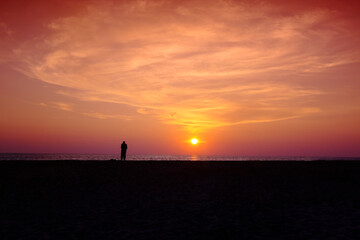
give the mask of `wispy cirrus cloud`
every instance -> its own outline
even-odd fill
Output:
[[[53,102],[52,105],[54,107],[61,110],[66,111],[73,111],[73,108],[71,104],[60,102]],[[40,104],[43,106],[45,105]]]
[[[336,12],[325,9],[306,10],[290,12],[277,6],[261,3],[222,1],[204,2],[196,1],[173,4],[169,2],[145,1],[133,1],[126,3],[100,2],[87,6],[86,10],[74,16],[59,19],[48,24],[49,32],[43,37],[28,41],[15,51],[18,58],[25,63],[19,70],[25,74],[49,83],[80,91],[75,97],[85,101],[98,101],[125,104],[138,109],[137,114],[153,116],[167,123],[180,125],[191,131],[197,131],[205,128],[255,122],[277,121],[299,117],[321,111],[320,107],[314,105],[316,97],[325,93],[320,88],[310,87],[302,83],[300,75],[326,71],[330,68],[358,61],[359,52],[348,46],[344,40],[353,41],[352,33],[346,30],[345,23],[336,18]],[[109,118],[104,115],[97,113],[98,118]]]
[[[99,119],[117,119],[128,120],[132,120],[132,118],[130,116],[117,114],[106,114],[94,112],[88,112],[84,113],[81,113],[84,115]]]
[[[126,121],[132,120],[132,117],[126,114],[117,114],[101,113],[93,111],[91,112],[84,112],[83,110],[74,108],[73,104],[62,102],[54,102],[46,103],[43,102],[39,103],[39,106],[44,107],[49,107],[51,108],[69,112],[76,112],[80,114],[94,118],[101,119],[117,119],[128,120]]]

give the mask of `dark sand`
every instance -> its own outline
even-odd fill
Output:
[[[7,239],[360,239],[360,162],[349,161],[289,162],[154,162],[48,161],[2,161],[0,165],[0,239]]]

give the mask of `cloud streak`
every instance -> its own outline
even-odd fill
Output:
[[[128,3],[117,4],[110,2],[93,3],[77,15],[59,19],[48,24],[48,31],[45,36],[25,43],[15,51],[17,58],[24,62],[18,69],[28,76],[56,85],[78,90],[76,97],[84,101],[98,101],[125,104],[137,109],[137,114],[154,117],[167,123],[179,125],[192,132],[214,127],[256,122],[265,122],[296,118],[321,111],[319,107],[314,104],[316,97],[326,93],[321,90],[304,84],[299,76],[326,71],[331,68],[358,61],[359,52],[345,46],[353,43],[353,34],[346,30],[345,23],[336,18],[336,12],[325,9],[307,10],[288,12],[285,8],[268,4],[226,1],[172,3],[152,1],[132,1]],[[106,114],[91,114],[92,117],[109,118]]]

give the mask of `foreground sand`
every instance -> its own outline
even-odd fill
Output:
[[[323,161],[319,162],[157,162],[45,161],[2,161],[0,165],[0,233],[1,239],[190,239],[359,239],[360,199],[359,182],[360,162]]]

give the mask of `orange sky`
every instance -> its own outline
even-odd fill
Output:
[[[359,3],[355,1],[238,1],[145,1],[12,1],[0,4],[0,152],[118,153],[121,141],[126,140],[129,146],[129,154],[205,154],[287,156],[360,156],[360,28]],[[192,137],[198,137],[201,142],[196,147],[188,143]]]

